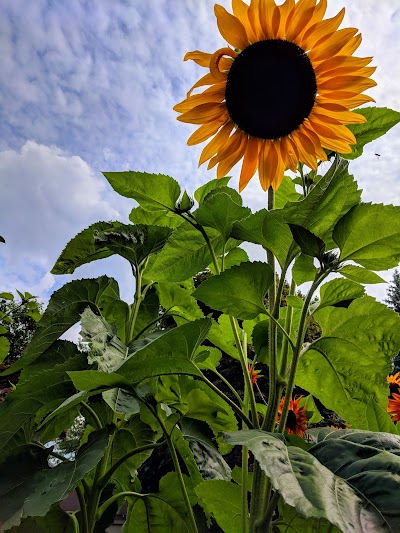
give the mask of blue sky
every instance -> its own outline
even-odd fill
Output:
[[[182,61],[185,52],[197,49],[212,52],[225,44],[216,27],[212,0],[34,0],[0,0],[0,188],[0,232],[8,243],[0,247],[0,290],[28,290],[47,300],[52,291],[73,278],[69,276],[53,276],[49,271],[68,240],[81,230],[97,220],[126,219],[133,203],[114,194],[101,174],[101,170],[141,170],[172,175],[191,192],[214,176],[214,172],[196,168],[201,147],[186,147],[186,139],[193,130],[192,126],[179,123],[172,108],[203,73],[201,67]],[[400,0],[330,0],[328,15],[332,16],[346,4],[346,17],[342,26],[357,26],[363,34],[363,43],[357,55],[375,57],[377,88],[370,91],[379,105],[400,109]],[[366,148],[364,157],[350,165],[364,192],[363,200],[400,204],[400,127]],[[73,277],[91,277],[105,273],[118,278],[124,298],[131,299],[133,287],[129,272],[121,259],[113,258],[81,267]],[[266,199],[255,177],[244,193],[244,202],[254,210],[264,206]],[[385,293],[385,286],[370,288],[370,293],[382,298]],[[238,168],[233,171],[232,185],[237,187]],[[229,0],[220,0],[221,4],[229,9]]]

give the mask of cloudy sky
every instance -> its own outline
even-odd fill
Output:
[[[119,219],[125,222],[133,203],[116,195],[101,174],[102,170],[141,170],[172,175],[190,191],[214,177],[213,173],[196,167],[201,147],[186,147],[186,140],[194,127],[177,122],[172,108],[200,76],[201,68],[181,60],[187,51],[198,49],[211,52],[225,45],[216,28],[212,0],[0,0],[0,233],[8,242],[0,247],[0,290],[28,290],[46,300],[53,291],[73,277],[69,276],[53,276],[49,271],[68,240],[91,223],[101,220]],[[357,26],[363,34],[363,42],[356,55],[375,57],[377,87],[370,91],[378,105],[400,110],[400,0],[330,0],[328,15],[333,17],[346,3],[346,19],[342,26]],[[363,157],[350,165],[364,192],[364,200],[400,204],[400,125],[386,136],[367,146]],[[122,260],[113,258],[79,268],[74,277],[92,277],[105,273],[119,280],[124,298],[131,299],[133,287],[128,270]],[[266,200],[256,178],[244,192],[244,202],[255,210],[264,206]],[[369,289],[370,293],[383,299],[386,287]],[[238,170],[233,170],[233,186],[237,186]],[[229,9],[229,0],[220,0],[221,4]]]

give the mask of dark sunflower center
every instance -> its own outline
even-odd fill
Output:
[[[292,430],[293,432],[296,428],[296,424],[297,420],[296,415],[292,410],[289,410],[288,413],[286,424],[286,426],[287,428]]]
[[[233,63],[228,75],[226,90],[226,105],[231,118],[238,127],[250,135],[264,139],[275,139],[286,136],[298,128],[309,115],[314,104],[317,89],[316,78],[311,62],[303,50],[294,43],[282,40],[265,40],[252,44],[240,53]]]

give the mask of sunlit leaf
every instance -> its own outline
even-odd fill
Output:
[[[318,307],[318,309],[328,306],[347,307],[354,299],[362,297],[365,293],[364,287],[352,281],[340,278],[338,279],[334,279],[322,285],[320,289],[320,301]]]
[[[354,265],[347,265],[342,267],[338,272],[342,275],[351,280],[363,284],[368,284],[385,283],[384,279],[374,272],[358,266]]]
[[[224,178],[211,180],[197,189],[194,193],[194,197],[197,202],[201,204],[205,198],[212,190],[227,186],[231,178],[232,177],[222,177]]]

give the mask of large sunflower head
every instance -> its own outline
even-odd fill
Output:
[[[173,108],[180,113],[179,121],[201,125],[189,138],[188,144],[193,145],[211,139],[202,151],[199,164],[209,161],[208,169],[217,165],[217,178],[225,176],[235,164],[242,160],[239,189],[243,189],[258,169],[260,183],[265,191],[271,186],[276,190],[281,183],[286,167],[295,172],[299,161],[316,171],[318,162],[327,160],[325,149],[348,154],[356,138],[345,125],[364,122],[365,117],[350,110],[374,99],[361,93],[377,84],[370,77],[376,69],[368,66],[372,58],[357,58],[352,55],[361,43],[361,36],[356,28],[338,29],[344,17],[344,8],[333,18],[323,20],[327,6],[326,0],[285,0],[283,4],[277,6],[274,0],[251,0],[249,5],[242,0],[232,0],[233,15],[219,5],[215,5],[215,13],[220,34],[232,46],[220,49],[212,54],[196,51],[186,54],[185,60],[190,59],[209,70],[192,88],[184,101]],[[193,94],[194,89],[207,87],[202,93]]]
[[[304,438],[304,433],[307,429],[307,423],[308,419],[307,415],[307,411],[305,407],[299,405],[302,395],[294,399],[290,399],[289,408],[285,428],[288,434],[295,434],[303,438]],[[278,410],[277,423],[279,423],[281,418],[283,408],[285,400],[285,397],[282,397]]]

